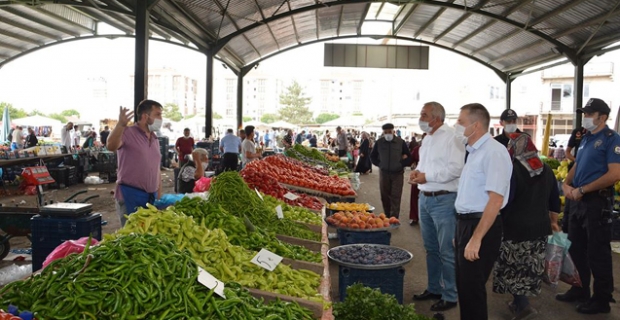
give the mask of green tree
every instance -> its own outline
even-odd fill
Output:
[[[284,106],[278,111],[281,119],[294,124],[306,124],[312,122],[312,114],[307,106],[311,103],[311,98],[304,96],[303,88],[301,86],[297,81],[295,81],[280,95],[279,103]]]
[[[339,118],[340,116],[336,114],[324,113],[320,113],[316,118],[316,122],[320,124],[322,124],[326,122],[334,120]]]
[[[36,109],[34,110],[29,113],[28,112],[28,116],[47,116],[44,113]]]
[[[253,120],[252,117],[247,116],[243,116],[242,119],[243,122],[248,122]]]
[[[51,113],[53,114],[49,114],[48,117],[54,119],[59,120],[60,122],[64,124],[68,122],[66,118],[66,117],[59,113]]]
[[[269,113],[265,113],[261,118],[260,121],[267,124],[275,122],[279,120],[279,119],[278,115]]]
[[[216,112],[213,112],[212,119],[222,119],[222,116]]]
[[[9,109],[9,115],[11,119],[13,119],[24,118],[28,116],[28,113],[22,109],[13,107],[12,104],[4,102],[0,102],[0,119],[1,119],[4,112],[4,109],[7,108]]]
[[[66,117],[75,116],[78,118],[80,117],[80,113],[77,110],[73,109],[67,109],[69,110],[65,110],[60,113],[61,115]]]
[[[352,113],[352,116],[363,116],[363,113],[359,112],[356,112]]]
[[[185,116],[186,121],[188,119],[190,119],[196,116],[196,114],[193,114]]]
[[[163,117],[172,121],[177,122],[183,119],[183,117],[182,113],[181,113],[178,105],[174,103],[166,103],[164,107]]]

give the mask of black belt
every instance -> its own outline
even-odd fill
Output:
[[[475,212],[473,213],[457,213],[457,220],[468,220],[481,219],[483,214],[482,212]]]
[[[450,194],[452,192],[444,190],[439,190],[441,191],[423,192],[422,192],[424,196],[430,197],[434,197],[442,195]]]
[[[238,156],[239,153],[233,153],[227,152],[229,153],[224,153],[224,155],[228,155],[226,154],[230,155],[233,155]]]

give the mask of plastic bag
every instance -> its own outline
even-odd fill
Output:
[[[211,178],[202,177],[197,181],[195,182],[195,186],[193,190],[193,192],[205,192],[209,190],[210,188]]]
[[[24,190],[26,196],[27,195],[37,195],[37,186],[26,186]]]
[[[63,258],[73,253],[82,253],[85,249],[89,239],[89,237],[83,237],[77,240],[72,240],[66,241],[57,247],[48,255],[43,263],[43,269],[52,262],[52,261]],[[93,238],[91,240],[90,247],[94,246],[98,244],[97,240]]]
[[[557,285],[561,275],[564,258],[567,254],[571,244],[567,237],[567,234],[560,232],[554,232],[553,235],[549,236],[546,249],[545,262],[545,273],[543,279],[546,283],[553,285]]]
[[[96,176],[89,176],[85,178],[84,183],[87,184],[103,184],[104,182],[102,179]]]
[[[181,200],[186,196],[182,194],[163,194],[161,198],[156,200],[153,204],[159,209],[164,209],[168,207],[169,206],[173,205],[177,202]]]
[[[582,287],[582,283],[577,269],[570,255],[571,254],[566,253],[562,263],[562,267],[559,280],[573,286]]]

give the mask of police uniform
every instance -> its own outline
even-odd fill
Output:
[[[599,190],[590,190],[582,196],[581,201],[571,201],[568,236],[572,243],[569,252],[579,273],[582,283],[582,288],[573,286],[567,293],[557,296],[558,300],[570,302],[590,298],[590,280],[592,275],[594,279],[593,284],[593,295],[587,302],[578,306],[577,312],[592,314],[609,312],[609,302],[612,302],[613,278],[611,248],[611,216],[613,205],[613,185]],[[583,137],[578,150],[572,185],[583,193],[582,188],[593,182],[606,174],[610,163],[620,163],[620,135],[607,127],[593,135],[590,131]],[[591,99],[581,112],[599,112],[599,114],[609,114],[609,108],[601,99]]]

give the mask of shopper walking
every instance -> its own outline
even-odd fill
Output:
[[[293,145],[293,131],[290,129],[289,128],[286,132],[286,133],[282,140],[282,143],[285,149],[291,148]]]
[[[148,203],[154,203],[155,199],[161,197],[162,191],[162,185],[160,168],[161,160],[159,141],[155,133],[161,128],[163,106],[154,100],[143,100],[136,108],[138,122],[128,127],[128,123],[133,117],[134,112],[121,106],[118,123],[108,138],[108,151],[117,151],[118,167],[118,177],[115,193],[116,209],[123,227],[126,222],[126,216],[135,212],[137,208],[144,207]]]
[[[72,122],[68,122],[66,126],[62,129],[61,130],[61,141],[62,145],[66,147],[68,153],[70,153],[73,147],[74,140],[73,139],[73,124]]]
[[[559,232],[560,228],[557,223],[560,206],[558,184],[551,168],[543,163],[538,157],[538,152],[529,135],[522,133],[512,133],[508,145],[513,165],[509,198],[507,205],[501,211],[501,217],[503,228],[503,238],[500,248],[500,253],[494,270],[493,291],[500,294],[508,293],[513,295],[513,300],[508,306],[514,316],[513,320],[525,318],[538,312],[529,305],[528,296],[537,296],[541,290],[541,284],[545,268],[545,257],[547,237],[553,231]]]
[[[193,150],[191,160],[188,159],[180,170],[177,183],[178,187],[178,193],[184,194],[193,192],[195,186],[195,182],[205,176],[205,171],[208,165],[208,158],[209,154],[207,150],[203,148],[197,148]]]
[[[490,117],[486,108],[482,104],[475,103],[462,106],[455,128],[456,135],[466,146],[468,153],[459,182],[455,206],[457,213],[457,226],[455,238],[457,286],[461,320],[488,320],[486,289],[486,283],[499,253],[502,234],[501,220],[497,216],[508,200],[512,167],[510,157],[505,147],[491,137],[488,132]]]
[[[376,166],[380,168],[380,186],[381,200],[384,210],[385,216],[399,218],[400,214],[400,207],[404,178],[404,167],[410,166],[410,155],[406,144],[401,138],[394,135],[394,127],[392,123],[387,123],[382,126],[384,135],[376,141],[375,145],[371,152],[370,158],[372,163]],[[346,140],[346,135],[340,129],[339,136],[342,133]]]
[[[367,132],[362,132],[361,139],[361,143],[359,149],[359,159],[356,166],[354,171],[363,174],[367,174],[370,170],[372,165],[370,159],[370,154],[371,152],[369,136]]]
[[[565,195],[571,202],[568,238],[572,243],[569,252],[574,261],[582,282],[582,288],[574,286],[565,293],[556,296],[557,300],[568,302],[588,300],[577,306],[577,312],[585,314],[610,313],[610,304],[613,300],[612,293],[614,289],[613,280],[611,248],[611,215],[613,208],[613,184],[620,179],[620,136],[606,125],[610,112],[608,105],[601,99],[591,98],[584,108],[577,110],[584,115],[583,126],[588,132],[582,139],[575,165],[569,172],[562,186]],[[594,279],[593,284],[593,295],[590,296],[591,274]]]
[[[105,126],[103,131],[100,132],[100,140],[103,146],[106,146],[108,137],[110,133],[109,126]]]
[[[239,137],[235,136],[232,129],[228,129],[224,137],[220,141],[220,151],[223,155],[223,162],[222,164],[224,171],[237,171],[238,167],[239,157],[241,150],[241,141]]]
[[[246,134],[246,139],[242,143],[243,164],[244,166],[253,161],[260,158],[261,154],[256,152],[255,144],[252,138],[254,135],[254,126],[248,125],[250,126],[246,126],[244,130]]]
[[[417,300],[439,299],[439,301],[431,306],[431,311],[443,311],[456,307],[457,301],[455,258],[453,243],[456,221],[455,202],[461,173],[464,163],[465,149],[464,144],[457,139],[454,129],[445,124],[445,109],[439,102],[428,102],[423,107],[420,114],[419,125],[422,130],[428,134],[420,148],[420,158],[416,170],[410,174],[410,181],[418,185],[420,191],[419,202],[420,224],[426,255],[428,279],[427,288],[422,293],[413,297]]]
[[[299,133],[298,133],[295,139],[295,144],[302,144],[305,139],[305,131],[303,130]]]
[[[273,140],[270,132],[268,131],[270,130],[266,130],[266,131],[263,137],[265,148],[270,148],[271,146],[271,141]]]
[[[348,144],[347,136],[345,131],[339,126],[336,129],[337,133],[337,137],[336,140],[338,148],[338,153],[339,157],[345,157],[347,156]]]
[[[82,145],[80,145],[81,135],[82,134],[77,125],[72,129],[74,129],[73,134],[73,146],[77,148],[78,148]]]
[[[37,146],[38,142],[38,140],[34,131],[32,128],[28,128],[28,134],[26,138],[25,144],[25,148],[29,148]]]
[[[183,132],[183,136],[178,138],[175,144],[175,150],[177,151],[179,163],[179,168],[183,166],[187,162],[186,157],[191,154],[194,149],[195,144],[194,140],[190,135],[190,128],[185,128]]]
[[[20,126],[16,126],[16,127],[12,134],[12,140],[11,149],[14,150],[22,149],[24,140],[22,127]]]

